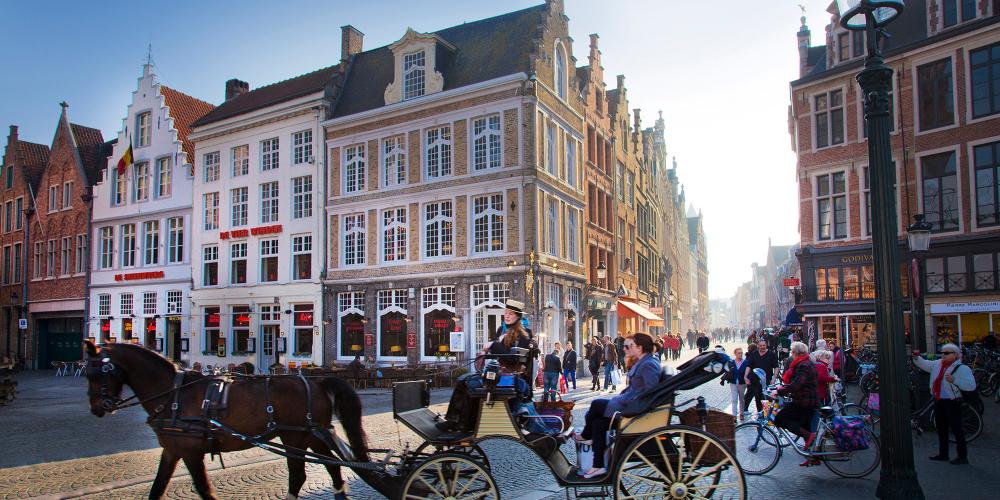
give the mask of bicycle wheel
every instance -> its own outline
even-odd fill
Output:
[[[878,417],[870,412],[867,408],[860,405],[856,405],[852,403],[847,403],[842,406],[840,411],[843,416],[860,416],[867,417],[866,426],[872,430],[876,435],[880,435],[880,430],[879,425],[880,421]]]
[[[997,385],[996,391],[994,395],[994,401],[996,404],[1000,404],[1000,384]]]
[[[981,415],[973,408],[967,404],[961,404],[962,418],[962,425],[967,444],[978,438],[982,432],[983,423]],[[955,442],[953,435],[949,433],[951,442]]]
[[[781,457],[781,448],[775,445],[779,439],[773,430],[764,425],[754,422],[749,422],[737,426],[735,430],[735,453],[739,467],[745,474],[758,475],[767,473],[777,465]]]
[[[992,375],[988,370],[981,368],[976,368],[973,373],[977,389],[982,396],[988,396],[991,392],[992,386],[990,382],[990,379]]]
[[[870,446],[866,449],[840,453],[833,455],[819,457],[827,468],[839,476],[847,478],[862,478],[872,473],[878,466],[880,462],[880,448],[878,437],[866,427],[865,432]],[[830,433],[826,435],[821,444],[820,451],[826,453],[839,451]]]

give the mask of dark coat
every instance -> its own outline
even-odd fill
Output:
[[[567,350],[564,354],[562,360],[563,370],[569,370],[575,372],[577,368],[577,354],[575,350]]]
[[[590,371],[594,372],[599,369],[603,360],[603,347],[599,345],[595,347],[591,347],[591,352],[588,358]]]

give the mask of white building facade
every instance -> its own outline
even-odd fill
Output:
[[[87,325],[88,336],[102,342],[126,342],[144,345],[176,361],[190,361],[189,297],[191,288],[192,188],[190,149],[185,133],[193,119],[211,109],[211,105],[158,84],[152,65],[146,64],[124,118],[117,142],[98,183],[94,187],[89,295],[91,305]],[[120,171],[116,165],[129,146],[131,140],[134,162]]]
[[[334,66],[249,92],[246,82],[227,81],[227,101],[195,123],[192,137],[195,143],[193,266],[193,289],[191,297],[192,358],[205,365],[226,366],[248,362],[261,372],[275,364],[318,365],[323,363],[320,333],[323,235],[322,193],[324,166],[320,121],[325,118],[330,84],[338,73]]]

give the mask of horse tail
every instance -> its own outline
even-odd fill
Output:
[[[326,377],[321,380],[321,385],[327,392],[332,401],[335,413],[340,421],[350,445],[355,459],[359,461],[368,461],[368,451],[367,438],[362,426],[362,406],[360,398],[353,388],[348,383],[337,377]]]

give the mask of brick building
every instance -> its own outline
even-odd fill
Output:
[[[111,149],[97,129],[69,123],[67,103],[63,103],[48,161],[40,177],[26,249],[31,252],[28,274],[27,299],[29,325],[25,357],[30,367],[47,367],[51,361],[80,359],[80,342],[84,335],[84,320],[88,314],[88,302],[86,298],[89,248],[87,234],[90,222],[91,187],[97,180]]]
[[[909,310],[910,256],[905,241],[905,228],[922,212],[934,227],[923,288],[927,306],[924,320],[930,344],[947,340],[975,341],[1000,323],[1000,281],[997,276],[1000,241],[1000,91],[996,75],[1000,69],[1000,31],[995,2],[919,1],[908,2],[905,11],[887,28],[892,37],[881,42],[886,63],[893,69],[891,147],[897,186],[896,200],[901,261],[900,279],[905,309]],[[843,30],[833,7],[824,45],[810,48],[805,18],[798,34],[801,78],[792,82],[789,124],[793,148],[798,156],[801,249],[799,253],[804,294],[801,309],[808,323],[819,335],[855,345],[874,342],[874,276],[871,250],[867,155],[861,94],[854,77],[864,63],[864,35]],[[906,330],[910,331],[910,313],[906,313]]]
[[[0,286],[0,358],[16,359],[23,363],[30,346],[25,335],[26,330],[19,327],[19,320],[26,320],[27,274],[27,233],[30,228],[29,220],[34,196],[43,170],[49,159],[49,146],[25,141],[19,138],[17,126],[11,124],[0,172],[0,243],[2,250],[2,264]]]

